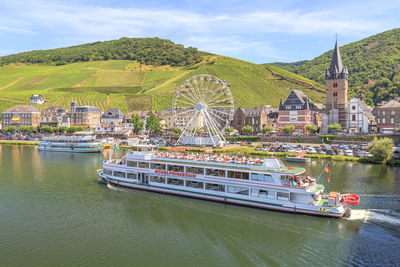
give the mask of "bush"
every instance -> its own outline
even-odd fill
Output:
[[[327,144],[331,144],[336,137],[335,135],[321,135],[320,137],[323,143]]]
[[[14,126],[9,126],[11,127],[8,127],[2,130],[4,132],[15,132],[19,129],[18,128]]]
[[[45,133],[52,133],[55,129],[52,127],[48,126],[44,126],[40,128],[40,132]]]
[[[288,126],[283,127],[282,131],[283,129],[283,133],[284,132],[288,134],[292,133],[293,131],[294,133],[295,127],[292,125]]]
[[[246,141],[255,142],[257,141],[262,137],[258,136],[240,136],[238,137],[226,137],[225,139],[228,141]]]
[[[385,137],[386,138],[377,139],[379,138],[375,137],[372,142],[370,142],[367,148],[367,151],[371,153],[373,155],[372,160],[378,163],[382,163],[385,164],[392,159],[393,154],[394,144],[393,139]]]
[[[328,131],[335,131],[337,132],[342,130],[342,128],[340,124],[336,123],[328,125]]]
[[[31,126],[23,126],[18,129],[20,130],[18,131],[27,133],[30,132],[34,132],[36,130],[35,127]]]
[[[86,129],[86,127],[82,126],[71,126],[73,127],[69,127],[67,130],[68,133],[74,133],[80,131],[82,131]]]

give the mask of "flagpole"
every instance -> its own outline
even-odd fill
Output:
[[[324,167],[321,172],[316,181],[316,184],[325,170],[329,163],[329,161]]]

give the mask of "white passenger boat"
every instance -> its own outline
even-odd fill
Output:
[[[351,212],[349,206],[358,205],[359,197],[353,194],[342,194],[337,192],[323,193],[324,186],[316,183],[314,178],[301,176],[306,172],[303,168],[285,167],[280,160],[273,158],[267,158],[263,160],[248,160],[215,155],[160,152],[153,153],[137,152],[131,152],[119,160],[110,160],[103,162],[103,169],[98,169],[98,174],[104,182],[125,187],[197,198],[268,209],[316,215],[336,217],[349,217]]]
[[[39,150],[42,151],[66,152],[77,152],[81,153],[88,152],[100,152],[103,150],[102,143],[95,140],[94,136],[80,136],[76,137],[45,137],[39,144]]]

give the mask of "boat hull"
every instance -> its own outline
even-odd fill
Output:
[[[239,199],[232,198],[228,196],[219,196],[188,191],[176,190],[169,188],[155,186],[142,184],[138,183],[130,183],[126,182],[113,178],[108,177],[100,172],[98,172],[99,177],[103,179],[105,183],[108,183],[117,186],[121,186],[127,188],[148,191],[179,196],[187,197],[205,200],[232,204],[256,208],[288,212],[305,214],[318,216],[331,217],[339,218],[344,217],[345,213],[321,212],[317,210],[308,210],[304,208],[286,206],[284,205],[278,205],[270,203],[265,203]]]

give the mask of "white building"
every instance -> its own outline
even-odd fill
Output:
[[[45,101],[44,100],[43,96],[39,94],[33,94],[30,99],[30,103],[33,104],[40,104],[38,105],[44,104]]]
[[[123,127],[121,127],[121,123],[117,121],[113,121],[111,122],[102,122],[97,125],[95,131],[97,133],[115,133],[124,131]]]
[[[349,117],[348,120],[348,129],[349,133],[369,133],[371,129],[371,126],[376,124],[374,116],[372,114],[372,108],[368,106],[364,103],[363,99],[356,98],[352,98],[349,103],[348,110]]]

